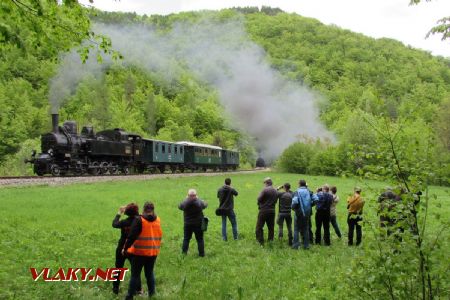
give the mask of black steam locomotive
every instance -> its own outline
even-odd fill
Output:
[[[79,135],[75,121],[65,121],[62,126],[58,126],[59,120],[58,114],[52,114],[52,132],[43,134],[41,138],[41,153],[37,155],[34,150],[31,159],[26,161],[33,164],[34,173],[40,176],[51,174],[55,176],[75,175],[79,176],[86,174],[95,175],[122,174],[126,175],[132,172],[140,173],[149,172],[153,173],[157,170],[162,173],[167,170],[184,172],[187,168],[192,171],[201,170],[235,170],[239,165],[239,153],[214,146],[189,142],[168,142],[142,138],[140,135],[127,132],[122,129],[116,128],[95,133],[93,127],[87,126],[83,127]]]

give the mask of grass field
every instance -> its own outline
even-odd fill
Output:
[[[361,186],[366,203],[365,218],[376,218],[375,211],[376,194],[387,183],[328,177],[318,177],[276,173],[232,175],[232,184],[239,192],[235,204],[240,240],[223,242],[221,238],[221,219],[213,214],[218,205],[216,191],[223,183],[225,176],[170,178],[130,182],[112,182],[51,187],[47,186],[6,188],[0,189],[0,196],[3,215],[0,225],[1,238],[0,299],[114,299],[110,282],[53,282],[33,281],[29,268],[73,268],[78,267],[101,268],[114,267],[114,255],[120,231],[110,226],[119,206],[133,201],[138,202],[141,208],[146,199],[154,202],[164,230],[163,246],[155,267],[157,299],[345,299],[349,285],[345,279],[354,255],[364,250],[364,239],[371,238],[370,234],[363,235],[363,247],[358,248],[346,246],[346,239],[338,240],[332,230],[332,247],[312,246],[310,251],[288,249],[287,240],[275,242],[262,248],[256,243],[254,233],[257,213],[256,198],[263,186],[262,179],[270,174],[276,186],[288,181],[296,188],[299,178],[305,178],[312,189],[325,183],[337,186],[341,202],[338,206],[338,222],[345,237],[347,232],[345,200],[355,185]],[[195,239],[191,241],[189,254],[185,257],[180,254],[183,234],[183,215],[176,207],[186,194],[189,188],[196,188],[200,197],[210,203],[204,214],[211,220],[205,238],[206,258],[198,258]],[[437,200],[431,201],[428,231],[434,233],[439,223],[432,217],[438,212],[443,220],[450,217],[450,197],[448,188],[434,187],[430,191],[438,196]],[[121,285],[120,299],[125,296],[130,273]],[[440,251],[449,251],[447,243]],[[228,233],[230,238],[232,229],[229,224]],[[444,236],[448,243],[448,231]]]

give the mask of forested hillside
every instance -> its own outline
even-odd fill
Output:
[[[388,146],[379,132],[395,131],[402,148],[400,155],[410,170],[420,169],[422,163],[427,162],[434,182],[448,185],[450,176],[450,60],[440,57],[434,57],[426,52],[409,48],[394,40],[369,38],[334,26],[326,26],[316,20],[267,8],[246,8],[211,12],[182,13],[166,16],[139,16],[132,14],[89,12],[92,22],[111,24],[144,24],[163,36],[181,24],[195,24],[207,18],[218,24],[236,20],[243,23],[249,39],[264,49],[265,60],[286,80],[297,85],[309,87],[317,96],[316,102],[320,109],[320,119],[336,138],[335,142],[320,140],[304,134],[282,154],[276,164],[287,171],[329,175],[352,174],[387,176],[391,162],[386,152]],[[188,67],[186,62],[174,57],[170,67],[150,70],[139,64],[123,64],[119,61],[106,65],[102,76],[89,76],[81,80],[73,93],[62,99],[61,119],[74,119],[82,124],[91,123],[99,130],[111,127],[120,127],[151,137],[167,140],[192,140],[241,150],[244,163],[253,165],[255,158],[255,140],[233,123],[220,100],[222,92]],[[0,45],[0,107],[0,150],[1,174],[11,174],[29,172],[20,162],[38,142],[39,135],[49,129],[49,88],[51,80],[58,72],[59,55],[82,41],[64,36],[64,28],[56,28],[54,32],[34,32],[33,39],[27,39],[28,46],[15,41],[12,33],[17,32],[17,40],[36,27],[17,7],[2,3],[3,15],[8,7],[10,18],[1,32],[4,43]],[[87,17],[87,11],[81,11],[77,14],[62,14],[68,23],[80,22],[78,29],[86,30],[89,23],[80,21]],[[286,118],[298,118],[302,113],[294,110]],[[178,70],[176,76],[167,76],[173,68]]]

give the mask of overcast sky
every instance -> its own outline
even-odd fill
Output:
[[[331,24],[376,38],[384,37],[393,38],[413,47],[429,51],[433,54],[450,57],[450,41],[441,41],[439,36],[432,36],[425,40],[426,33],[436,24],[437,20],[450,15],[450,0],[433,0],[429,2],[422,1],[419,5],[409,6],[409,0],[272,0],[257,0],[94,0],[93,5],[101,10],[112,11],[135,12],[139,14],[167,14],[188,11],[207,9],[214,10],[236,6],[264,6],[278,7],[287,12],[294,12],[303,16],[315,18],[326,24]],[[90,4],[88,0],[79,0],[83,4]]]

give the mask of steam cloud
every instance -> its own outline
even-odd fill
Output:
[[[75,50],[72,51],[62,56],[57,75],[50,80],[49,98],[51,106],[51,113],[58,113],[59,109],[62,104],[62,102],[75,92],[78,85],[82,79],[89,75],[97,77],[102,76],[103,72],[111,62],[111,59],[107,57],[104,59],[108,62],[100,65],[94,57],[89,58],[83,65],[79,53]]]
[[[113,47],[124,55],[124,63],[136,65],[152,71],[163,71],[167,79],[176,78],[181,68],[177,62],[181,61],[201,79],[216,87],[220,96],[220,100],[234,123],[234,126],[254,137],[258,148],[262,151],[265,158],[270,160],[276,157],[288,146],[303,136],[334,140],[333,136],[318,120],[319,113],[315,103],[316,95],[306,87],[286,80],[266,63],[264,50],[249,39],[241,19],[222,23],[204,20],[195,24],[187,23],[177,23],[170,32],[163,34],[158,32],[151,27],[143,25],[115,25],[97,24],[93,27],[95,32],[109,36],[113,42]],[[57,76],[51,84],[51,99],[63,99],[55,90],[65,91],[67,97],[67,89],[72,90],[87,72],[98,73],[106,64],[100,65],[90,61],[85,65],[81,65],[80,59],[76,60],[72,53],[63,63]]]

